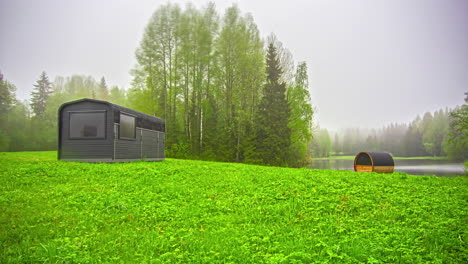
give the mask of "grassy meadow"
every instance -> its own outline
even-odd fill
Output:
[[[25,152],[21,153],[0,153],[0,263],[98,263],[353,263],[468,263],[468,177],[450,178],[408,175],[403,173],[383,174],[340,171],[279,168],[226,163],[168,159],[162,162],[141,162],[106,164],[94,164],[56,161],[56,152]]]

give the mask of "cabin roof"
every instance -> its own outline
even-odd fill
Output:
[[[67,102],[61,105],[59,109],[59,113],[61,113],[64,107],[75,104],[83,102],[90,102],[104,104],[115,110],[133,115],[139,118],[153,122],[161,124],[164,124],[164,120],[160,118],[147,114],[140,112],[124,107],[105,101],[93,99],[85,98],[73,101]]]
[[[368,155],[371,159],[373,167],[374,166],[394,166],[394,161],[392,157],[389,153],[383,152],[359,152],[355,159],[355,166],[360,164],[356,164],[356,162],[358,159],[360,155]]]

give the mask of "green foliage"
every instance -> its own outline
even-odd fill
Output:
[[[287,93],[287,99],[291,110],[288,125],[291,130],[291,138],[290,153],[288,163],[291,166],[300,166],[309,163],[309,156],[308,149],[312,136],[311,130],[312,126],[313,111],[310,100],[310,96],[308,88],[308,81],[307,66],[304,61],[297,66],[295,77],[295,82],[293,86],[288,88]],[[329,139],[330,147],[331,149],[331,141]]]
[[[109,102],[119,105],[123,106],[128,104],[127,103],[126,94],[124,89],[117,86],[112,86],[110,90],[109,97]]]
[[[465,104],[450,113],[450,119],[449,136],[446,147],[447,151],[451,157],[455,159],[459,159],[463,160],[468,158],[468,93],[465,93]]]
[[[14,107],[17,102],[15,93],[16,87],[5,79],[2,73],[0,71],[0,133],[0,151],[6,151],[10,150],[10,146],[12,130],[9,126],[10,118],[11,115],[14,111]]]
[[[403,140],[404,146],[405,146],[404,151],[406,155],[421,156],[423,156],[427,154],[425,150],[424,151],[423,138],[423,134],[417,126],[418,120],[417,118],[409,127]]]
[[[0,112],[0,122],[5,125],[0,127],[0,151],[48,150],[55,150],[57,147],[57,131],[58,109],[63,103],[74,100],[80,99],[85,97],[106,100],[126,106],[126,100],[125,91],[115,86],[111,88],[111,92],[107,98],[103,88],[106,85],[103,77],[100,85],[90,76],[74,75],[66,78],[58,76],[53,83],[50,83],[44,71],[35,86],[32,101],[23,103],[16,100],[14,92],[14,86],[3,79],[3,75],[0,75],[3,94],[1,107],[4,111]],[[30,104],[36,112],[31,118]]]
[[[109,91],[104,77],[102,77],[100,81],[98,90],[97,94],[97,98],[101,99],[99,100],[109,101],[110,97],[109,95]]]
[[[227,9],[223,18],[223,22],[216,46],[219,64],[217,74],[217,81],[222,89],[219,92],[219,97],[214,99],[219,101],[219,110],[220,118],[219,122],[222,130],[219,134],[225,138],[220,138],[218,142],[225,142],[222,148],[222,154],[227,161],[243,161],[249,157],[251,150],[251,139],[252,135],[248,132],[254,124],[252,123],[260,100],[261,87],[263,86],[265,79],[265,69],[263,44],[260,38],[258,29],[250,15],[242,16],[240,10],[234,5]]]
[[[4,80],[4,76],[0,71],[0,116],[7,112],[14,105],[16,101],[16,94],[15,96],[16,89],[15,85],[12,84],[5,79]]]
[[[179,100],[182,90],[182,77],[177,70],[183,59],[181,59],[178,52],[181,45],[180,33],[184,30],[180,27],[181,19],[181,10],[179,6],[169,3],[158,8],[153,14],[145,30],[140,46],[135,53],[138,65],[134,71],[134,88],[135,92],[130,93],[129,101],[138,104],[131,107],[149,114],[156,115],[167,121],[166,130],[167,134],[166,141],[167,146],[171,147],[177,140],[178,134],[182,132],[178,120],[180,119],[177,109],[180,104]]]
[[[468,181],[466,177],[446,178],[407,175],[402,173],[384,174],[278,168],[228,163],[192,161],[171,159],[161,162],[141,162],[106,164],[94,164],[56,161],[56,152],[25,152],[21,153],[0,153],[0,263],[66,262],[71,263],[101,262],[106,263],[359,263],[466,263],[468,252],[466,245]]]
[[[441,110],[435,112],[433,117],[427,128],[423,134],[423,144],[427,152],[435,156],[440,156],[445,155],[443,144],[445,143],[447,139],[449,123],[448,117],[450,112]]]
[[[3,79],[3,76],[0,72],[0,147],[0,151],[17,151],[26,150],[32,134],[30,130],[30,115],[29,110],[26,105],[16,99],[15,93],[16,89],[14,85]]]
[[[46,110],[46,106],[47,100],[50,95],[52,92],[52,84],[49,80],[45,72],[46,71],[43,71],[40,76],[39,80],[37,82],[34,86],[35,87],[32,93],[30,94],[32,95],[31,102],[31,106],[33,114],[38,118],[41,118],[43,114]]]
[[[327,129],[318,129],[315,134],[314,138],[311,145],[312,156],[315,157],[329,157],[332,149],[332,145],[330,136]]]
[[[265,82],[265,67],[263,46],[258,29],[250,15],[243,15],[236,5],[227,8],[223,17],[219,18],[213,4],[209,4],[202,11],[189,4],[183,11],[177,4],[166,4],[157,9],[148,24],[140,46],[136,53],[138,64],[133,71],[134,78],[133,87],[128,97],[132,108],[163,117],[167,123],[167,144],[168,154],[177,157],[189,156],[207,159],[242,162],[259,162],[265,158],[258,158],[260,150],[254,146],[254,117],[259,108],[261,98],[261,88]],[[297,166],[307,159],[306,142],[310,137],[310,131],[305,131],[301,126],[310,124],[312,111],[308,100],[308,93],[304,94],[307,73],[305,63],[301,70],[302,83],[297,85],[291,92],[291,102],[295,104],[295,113],[299,120],[291,120],[293,129],[303,129],[294,135],[295,145],[280,144],[279,152],[264,148],[262,153],[295,153],[295,157],[288,160],[284,157],[269,164]],[[289,73],[291,65],[282,61],[277,62]],[[271,136],[269,145],[279,141]],[[289,109],[279,114],[289,117]],[[289,137],[289,132],[283,130],[282,137]],[[273,112],[277,110],[267,109]],[[188,143],[190,148],[186,149]]]
[[[258,108],[258,114],[254,123],[256,131],[255,136],[256,157],[264,164],[279,166],[287,164],[291,137],[291,128],[288,126],[290,118],[290,108],[286,96],[286,85],[282,80],[282,72],[276,47],[271,42],[268,47],[266,63],[267,65],[267,79],[263,91],[263,95]]]
[[[72,75],[71,77],[67,77],[64,82],[62,87],[58,88],[54,83],[54,88],[56,92],[64,93],[68,100],[75,100],[85,98],[97,99],[96,97],[98,89],[99,89],[99,85],[94,78],[90,76],[80,75]]]

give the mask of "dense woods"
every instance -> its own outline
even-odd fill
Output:
[[[169,157],[189,158],[252,163],[297,167],[306,164],[309,158],[308,147],[313,134],[311,130],[313,114],[308,87],[307,65],[304,61],[296,67],[291,54],[273,34],[264,41],[251,15],[243,13],[234,5],[226,10],[221,18],[212,3],[200,9],[188,4],[185,8],[169,3],[156,10],[147,25],[139,47],[135,52],[137,63],[131,72],[133,76],[132,87],[126,91],[117,87],[108,88],[104,76],[99,82],[88,76],[57,77],[51,83],[45,72],[41,74],[34,88],[30,102],[4,101],[9,110],[4,115],[11,123],[23,120],[21,132],[17,133],[5,128],[2,137],[2,151],[27,150],[48,150],[56,148],[56,133],[57,109],[64,102],[85,97],[105,100],[163,118],[166,122],[166,152]],[[14,86],[5,80],[9,96],[14,99]],[[10,118],[15,114],[21,118]]]
[[[154,13],[147,26],[139,48],[136,52],[137,65],[132,72],[134,77],[133,86],[128,95],[129,105],[134,109],[159,116],[166,120],[167,155],[175,157],[254,163],[276,165],[299,166],[307,162],[308,156],[306,149],[311,138],[312,109],[307,85],[307,66],[302,62],[297,68],[300,74],[294,78],[287,74],[295,71],[291,55],[272,34],[265,44],[251,14],[244,15],[235,5],[227,9],[221,19],[211,3],[204,8],[198,9],[188,4],[183,10],[178,5],[168,4],[161,7]],[[290,109],[296,110],[294,119]],[[301,140],[292,140],[293,136]],[[264,46],[268,46],[267,53]]]
[[[0,74],[0,151],[53,150],[57,148],[57,110],[62,103],[83,98],[93,98],[107,101],[163,118],[166,122],[166,155],[170,157],[225,161],[297,167],[307,165],[312,156],[353,155],[359,151],[387,151],[397,156],[449,156],[455,159],[468,159],[468,104],[452,110],[447,109],[425,114],[409,124],[392,124],[380,129],[367,130],[355,128],[346,129],[333,134],[322,128],[312,129],[314,111],[311,104],[308,83],[307,64],[303,62],[295,63],[292,55],[273,34],[263,39],[252,16],[241,12],[236,5],[229,7],[221,17],[211,2],[203,8],[197,8],[190,4],[182,8],[178,5],[169,3],[158,8],[147,24],[139,46],[135,52],[136,64],[131,71],[133,78],[131,88],[108,87],[105,77],[97,81],[93,77],[80,75],[66,77],[56,76],[52,82],[44,71],[40,74],[32,92],[30,101],[19,102],[15,97],[16,87]]]

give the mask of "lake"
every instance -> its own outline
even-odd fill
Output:
[[[454,163],[453,161],[445,160],[419,159],[395,159],[395,172],[402,172],[414,175],[429,175],[445,177],[461,176],[466,175],[464,171],[464,163]],[[308,168],[315,169],[350,170],[354,170],[354,160],[338,159],[335,158],[331,159],[313,159],[312,164],[308,166]]]

